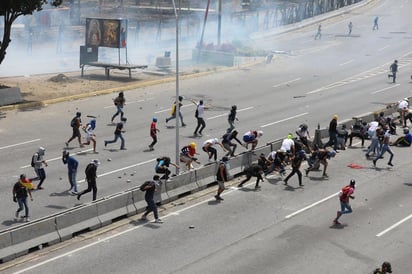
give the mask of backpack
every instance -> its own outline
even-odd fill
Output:
[[[198,108],[197,106],[195,113],[195,118],[198,118],[199,113]]]
[[[76,123],[77,116],[76,116],[73,118],[72,119],[70,123],[70,126],[73,127],[75,127]]]
[[[350,190],[350,186],[346,186],[344,187],[343,187],[339,193],[339,197],[343,200],[347,198],[349,190]]]
[[[34,167],[35,165],[35,161],[37,161],[40,159],[40,155],[37,153],[35,153],[32,157],[31,162],[31,166]],[[36,160],[35,159],[36,156]]]
[[[144,192],[145,191],[146,191],[145,187],[149,185],[151,182],[152,181],[146,181],[141,185],[140,185],[139,189]]]

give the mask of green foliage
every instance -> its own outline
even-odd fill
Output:
[[[4,59],[6,54],[6,50],[11,42],[10,38],[12,25],[16,19],[20,16],[29,15],[33,14],[33,12],[42,10],[44,5],[49,4],[56,7],[62,4],[63,0],[0,0],[0,16],[2,16],[4,21],[4,25],[3,38],[0,42],[0,65]]]

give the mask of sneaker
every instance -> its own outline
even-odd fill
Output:
[[[376,160],[373,160],[373,166],[376,167]]]
[[[144,215],[143,214],[139,220],[142,221],[147,221],[147,217]]]
[[[328,174],[324,173],[326,174],[321,175],[324,177],[329,177]]]
[[[158,219],[155,220],[154,223],[163,223],[163,221],[162,220],[158,218]]]
[[[128,150],[124,147],[122,148],[119,149],[121,150]]]
[[[186,127],[186,123],[185,125],[183,122],[182,127]]]
[[[214,161],[212,159],[208,159],[208,163],[213,163]]]
[[[305,169],[305,173],[306,177],[307,177],[309,173],[309,169]]]
[[[334,220],[333,223],[336,225],[341,225],[341,224],[338,220]]]
[[[305,186],[303,184],[299,184],[299,186]]]
[[[45,189],[43,187],[39,186],[38,185],[37,189],[40,190]]]
[[[15,214],[15,218],[18,218],[19,216],[19,211],[16,211]]]
[[[196,131],[195,133],[194,131],[193,136],[197,136],[198,135]]]
[[[286,180],[284,180],[284,185],[288,185]]]
[[[367,154],[365,154],[366,159],[369,159],[370,156]]]
[[[243,187],[243,184],[240,184],[236,187],[241,188]]]
[[[30,218],[28,217],[26,217],[24,218],[25,222],[30,222]]]
[[[388,74],[388,78],[392,77],[391,76],[391,74]]]
[[[166,117],[165,121],[167,125],[168,122],[168,119]]]
[[[104,141],[104,145],[106,148],[107,144],[107,141]]]
[[[223,201],[224,199],[217,195],[214,196],[217,201]]]
[[[255,190],[260,190],[261,188],[261,186],[255,186]]]
[[[390,161],[388,164],[388,165],[393,167],[393,165]]]
[[[77,200],[80,200],[81,194],[77,194]]]
[[[70,146],[69,145],[69,143],[67,142],[65,142],[66,147]]]

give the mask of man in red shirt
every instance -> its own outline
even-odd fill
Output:
[[[351,179],[350,184],[342,188],[342,189],[339,194],[339,198],[341,207],[341,211],[337,211],[337,216],[333,221],[335,225],[340,225],[341,223],[337,220],[342,216],[340,215],[352,213],[352,209],[349,203],[349,198],[353,199],[355,198],[352,194],[354,193],[355,185],[355,180]]]
[[[157,118],[158,117],[153,117],[152,122],[150,128],[150,136],[151,136],[153,140],[151,144],[150,143],[149,148],[151,151],[154,150],[154,146],[157,142],[157,132],[160,132],[160,130],[156,128]]]

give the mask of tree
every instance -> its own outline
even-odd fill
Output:
[[[5,57],[7,49],[11,41],[10,37],[11,35],[11,29],[12,25],[16,19],[20,16],[30,15],[37,11],[41,11],[44,5],[50,3],[54,6],[58,6],[62,4],[63,0],[0,0],[0,16],[4,17],[4,23],[3,38],[0,42],[0,64],[2,63]]]

